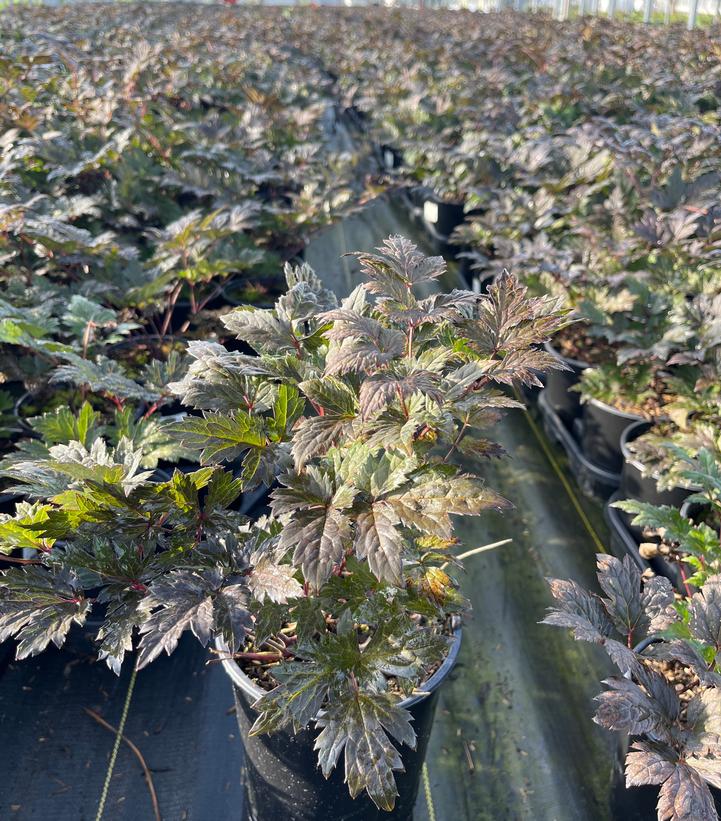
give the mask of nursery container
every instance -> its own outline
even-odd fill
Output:
[[[621,438],[627,427],[632,423],[645,420],[638,415],[620,411],[595,399],[591,399],[584,403],[580,429],[580,440],[584,454],[588,460],[607,471],[620,472],[624,461],[621,449]]]
[[[398,168],[403,165],[403,154],[399,149],[387,144],[381,144],[379,147],[380,158],[382,166],[387,172]]]
[[[589,366],[581,361],[562,356],[548,341],[543,345],[546,352],[555,356],[562,361],[569,370],[549,370],[546,383],[546,399],[549,406],[561,419],[565,424],[570,425],[581,414],[580,394],[570,389],[578,383],[582,372]]]
[[[710,506],[707,504],[689,501],[687,500],[681,505],[680,510],[681,515],[686,518],[691,520],[695,524],[699,524],[705,521],[706,516],[709,512]]]
[[[546,387],[538,394],[537,405],[542,417],[544,429],[550,439],[558,442],[564,449],[568,457],[569,467],[580,487],[586,494],[597,499],[604,500],[619,488],[620,480],[620,473],[608,470],[592,462],[584,455],[579,440],[556,412],[552,409],[548,400],[548,380],[555,371],[549,371],[546,376],[547,380]]]
[[[428,197],[423,204],[423,215],[425,220],[439,236],[447,239],[456,227],[464,222],[465,218],[464,206],[463,202],[448,202],[435,197]]]
[[[630,499],[655,505],[668,505],[674,507],[680,507],[693,490],[685,487],[676,487],[665,490],[659,490],[657,486],[657,475],[644,475],[643,465],[629,449],[629,444],[653,427],[651,422],[643,420],[632,423],[626,428],[621,437],[621,448],[623,459],[619,499]],[[622,512],[629,522],[629,528],[639,542],[642,541],[642,528],[630,524],[631,516]]]
[[[297,734],[285,729],[269,735],[249,737],[249,731],[258,714],[251,705],[265,693],[249,679],[234,660],[225,657],[222,663],[232,683],[238,722],[245,755],[242,778],[245,792],[248,821],[380,821],[389,817],[399,821],[411,821],[421,779],[422,768],[434,718],[439,689],[454,666],[461,643],[461,628],[456,627],[449,653],[442,665],[423,686],[424,693],[406,698],[400,705],[410,710],[417,739],[416,750],[396,743],[403,760],[405,771],[395,773],[398,795],[393,814],[377,809],[364,792],[352,800],[344,781],[343,755],[328,779],[324,778],[317,763],[317,754],[313,748],[317,732],[306,729]],[[216,640],[216,646],[223,656],[228,656],[228,649],[222,640]]]
[[[612,506],[613,503],[621,499],[621,494],[615,493],[608,501],[604,508],[604,517],[609,527],[611,553],[620,558],[628,554],[642,572],[651,567],[651,563],[640,555],[638,543],[628,527],[627,519],[622,511]]]
[[[492,284],[496,277],[495,273],[472,268],[473,260],[464,254],[457,254],[458,265],[460,274],[466,283],[469,289],[475,292],[484,294],[488,292],[488,287]]]

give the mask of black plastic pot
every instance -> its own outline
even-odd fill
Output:
[[[538,394],[537,405],[543,420],[544,429],[549,438],[559,443],[565,451],[568,457],[570,469],[581,489],[588,495],[596,499],[605,500],[618,489],[620,482],[620,473],[607,470],[588,460],[582,451],[580,443],[571,430],[551,407],[548,398],[548,386]],[[548,379],[553,372],[549,372]]]
[[[423,215],[425,220],[434,230],[438,234],[447,239],[456,227],[464,222],[465,218],[464,206],[463,202],[448,202],[432,196],[426,199],[423,205]]]
[[[383,168],[388,171],[396,169],[403,165],[403,154],[399,149],[387,144],[380,144],[379,149],[380,161]]]
[[[316,732],[307,729],[297,734],[285,730],[269,735],[249,737],[249,730],[258,715],[251,705],[265,693],[247,677],[233,660],[227,658],[228,650],[222,641],[216,639],[216,647],[225,658],[222,663],[232,682],[238,722],[245,755],[242,779],[246,798],[247,821],[381,821],[390,817],[397,821],[411,821],[421,779],[422,768],[434,718],[439,689],[455,664],[461,641],[461,630],[457,627],[449,654],[440,668],[423,686],[424,694],[405,699],[401,704],[410,710],[417,739],[416,751],[400,746],[405,772],[396,773],[396,782],[399,793],[392,815],[378,809],[364,793],[352,800],[344,781],[342,758],[326,781],[317,764],[317,755],[313,748]]]
[[[699,524],[705,521],[710,510],[709,505],[696,502],[685,501],[680,509],[681,516],[691,520],[695,524]]]
[[[581,361],[562,356],[550,343],[544,343],[545,351],[557,357],[567,366],[568,370],[550,370],[547,375],[546,388],[546,398],[549,406],[562,420],[565,424],[570,425],[581,413],[580,394],[570,389],[579,382],[582,372],[589,366]]]
[[[580,440],[584,454],[589,461],[606,470],[620,473],[624,460],[621,448],[621,437],[628,426],[635,422],[644,421],[640,416],[619,411],[611,406],[591,398],[583,406],[582,423],[580,433]]]
[[[458,249],[449,239],[447,235],[442,234],[430,223],[425,222],[423,217],[425,230],[430,241],[429,245],[432,253],[443,256],[447,258],[454,257]]]
[[[686,487],[677,487],[666,490],[659,490],[657,486],[657,478],[653,475],[644,475],[643,466],[629,450],[629,444],[652,427],[652,422],[642,420],[633,423],[624,430],[620,442],[623,460],[619,498],[624,499],[630,499],[655,505],[667,505],[679,508],[694,490]],[[630,529],[639,541],[642,537],[642,528],[630,524],[631,515],[623,514],[628,517]]]
[[[423,204],[431,193],[428,189],[418,186],[410,186],[397,190],[394,195],[400,203],[406,210],[411,221],[418,226],[425,230],[429,231],[429,224],[424,220],[423,213]]]
[[[346,107],[342,113],[342,116],[346,119],[357,129],[362,132],[366,129],[367,114],[359,109],[355,104],[350,106]]]

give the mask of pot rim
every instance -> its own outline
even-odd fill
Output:
[[[448,654],[441,665],[424,684],[422,692],[407,697],[398,703],[400,707],[409,708],[421,701],[436,690],[449,673],[456,661],[460,649],[462,634],[462,628],[460,623],[453,628],[453,639],[450,645]],[[217,650],[226,657],[222,659],[221,664],[234,685],[256,701],[268,692],[255,684],[246,675],[235,660],[229,657],[229,648],[221,636],[216,636],[214,643]]]
[[[625,428],[620,439],[620,445],[622,454],[626,463],[631,466],[637,469],[642,475],[647,476],[655,481],[659,480],[662,474],[657,470],[653,470],[647,473],[647,466],[631,453],[628,447],[629,442],[636,440],[629,438],[634,429],[647,425],[647,429],[642,432],[639,436],[646,432],[651,430],[656,425],[653,420],[640,419],[632,423]],[[688,490],[691,494],[701,489],[699,486],[679,484],[674,487],[681,490]]]
[[[701,502],[692,502],[686,499],[683,503],[679,509],[682,516],[684,516],[687,518],[692,519],[692,515],[690,509],[692,507],[696,507],[703,508],[711,506],[709,505],[705,505]]]
[[[633,422],[626,427],[621,435],[620,442],[621,451],[625,461],[642,472],[645,473],[645,467],[642,462],[635,457],[628,448],[629,442],[634,441],[646,432],[654,427],[654,423],[650,420],[641,419]],[[632,439],[629,438],[636,429],[645,425],[649,426],[647,428]],[[651,474],[652,478],[657,478],[657,472]]]
[[[611,405],[608,404],[594,398],[587,399],[587,404],[596,406],[608,413],[631,420],[632,422],[643,421],[651,421],[637,414],[627,412],[619,410]]]
[[[574,368],[580,370],[584,370],[590,367],[590,364],[583,362],[583,361],[567,357],[560,353],[552,344],[550,340],[546,340],[543,344],[545,351],[554,355],[559,358],[562,362],[569,363]]]

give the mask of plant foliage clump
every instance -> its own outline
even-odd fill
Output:
[[[711,576],[691,598],[677,600],[669,580],[655,576],[643,583],[640,571],[627,555],[622,562],[610,555],[598,554],[598,581],[604,596],[588,592],[571,580],[549,580],[555,603],[543,623],[572,629],[575,639],[601,645],[622,674],[603,681],[608,688],[597,697],[598,706],[594,720],[606,729],[628,733],[636,739],[626,759],[626,786],[658,785],[660,789],[657,808],[659,821],[714,821],[718,818],[709,786],[721,788],[721,576]],[[669,680],[669,671],[682,672],[684,685],[679,692]]]
[[[84,431],[83,439],[54,445],[42,454],[42,470],[25,470],[22,478],[35,501],[0,521],[1,549],[28,548],[33,556],[0,577],[0,638],[17,637],[19,658],[63,642],[70,626],[105,604],[105,618],[98,632],[99,654],[117,672],[138,634],[138,668],[173,650],[188,629],[204,644],[220,636],[232,655],[266,662],[275,687],[259,700],[255,734],[316,723],[319,763],[327,776],[344,752],[346,780],[353,797],[365,789],[379,807],[392,809],[396,792],[393,773],[403,767],[396,744],[415,745],[410,715],[399,702],[424,682],[448,652],[450,618],[465,606],[453,579],[454,518],[509,506],[472,468],[478,458],[503,454],[485,435],[504,409],[519,405],[503,388],[513,383],[538,384],[537,371],[558,364],[537,346],[565,323],[565,310],[557,297],[530,297],[513,276],[504,274],[485,296],[466,291],[438,292],[434,285],[445,269],[441,257],[425,257],[406,239],[391,236],[375,254],[358,254],[366,281],[339,303],[307,265],[285,267],[288,290],[271,309],[237,309],[224,317],[225,326],[255,353],[231,351],[216,342],[190,342],[191,365],[183,377],[168,387],[195,410],[172,428],[186,450],[199,454],[202,468],[159,481],[141,467],[142,454],[126,436],[111,444],[91,429],[89,413],[69,426]],[[240,492],[259,484],[273,485],[269,515],[251,521],[236,511]]]

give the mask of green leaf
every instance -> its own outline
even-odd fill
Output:
[[[354,548],[358,558],[367,560],[371,570],[378,579],[397,586],[403,586],[402,559],[404,540],[396,526],[400,519],[391,506],[381,500],[371,505],[370,509],[362,512],[358,516],[356,522]]]
[[[242,453],[250,448],[263,448],[267,442],[262,419],[239,410],[230,413],[214,412],[204,412],[203,417],[188,417],[173,428],[182,438],[183,442],[187,447],[201,451],[200,457],[201,465],[220,461],[231,461],[239,457]]]
[[[304,400],[300,397],[297,389],[286,384],[279,385],[277,396],[273,408],[273,417],[269,427],[271,440],[281,441],[287,438],[288,432],[304,410]]]
[[[68,363],[59,366],[54,370],[50,382],[55,383],[70,383],[78,387],[87,386],[95,393],[106,393],[114,397],[122,399],[135,399],[147,401],[155,401],[160,398],[156,392],[145,387],[127,376],[119,362],[100,355],[93,361],[79,357],[75,354],[67,353],[63,357]]]
[[[18,642],[15,658],[20,659],[39,654],[51,643],[61,647],[73,623],[83,625],[92,604],[82,596],[76,577],[67,570],[51,571],[41,566],[28,566],[23,568],[11,568],[0,577],[0,642],[14,635]]]
[[[318,378],[309,379],[301,382],[298,386],[308,399],[325,412],[329,412],[340,417],[352,418],[357,414],[358,401],[355,393],[349,385],[335,377],[326,376],[322,379]]]
[[[52,540],[48,540],[43,536],[39,535],[37,525],[47,522],[49,511],[53,509],[47,505],[21,503],[17,505],[15,517],[0,515],[0,554],[11,554],[14,550],[25,549],[46,549],[52,545]]]
[[[397,749],[390,741],[389,735],[415,750],[416,741],[409,711],[398,706],[388,694],[370,694],[358,692],[333,701],[318,718],[317,725],[322,729],[315,743],[322,772],[327,778],[338,762],[341,752],[345,753],[345,780],[353,799],[365,789],[377,807],[390,812],[394,808],[397,792],[393,772],[403,770],[403,763]]]
[[[226,509],[240,496],[243,486],[243,481],[240,479],[235,479],[230,471],[216,470],[213,473],[208,484],[208,488],[204,508],[206,515],[210,515],[213,511]]]
[[[172,572],[154,582],[140,605],[144,618],[140,628],[141,637],[136,668],[141,669],[153,661],[164,651],[169,655],[174,651],[183,632],[189,628],[203,645],[207,645],[213,632],[214,620],[212,591],[219,584],[220,578],[213,570],[202,574],[193,571],[182,570]]]
[[[85,400],[76,416],[68,407],[61,407],[37,417],[28,420],[34,430],[41,434],[45,442],[48,446],[56,444],[66,444],[72,441],[79,441],[84,447],[89,448],[94,438],[99,432],[100,413],[93,410],[91,405]]]

